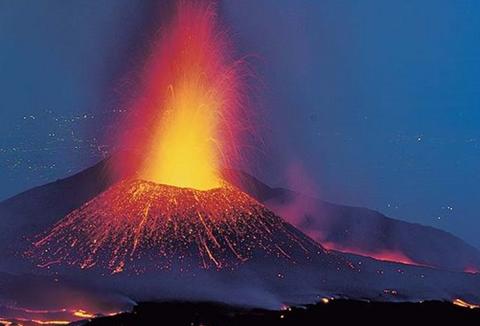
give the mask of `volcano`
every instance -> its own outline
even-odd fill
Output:
[[[76,175],[19,195],[0,204],[0,273],[0,324],[4,313],[8,312],[8,321],[19,310],[22,320],[36,322],[41,314],[40,324],[59,324],[48,317],[62,311],[63,324],[89,316],[114,313],[111,302],[116,309],[128,309],[137,302],[170,300],[211,301],[279,310],[286,305],[301,305],[339,298],[385,301],[457,300],[475,304],[480,303],[480,275],[452,271],[388,262],[328,250],[284,219],[287,215],[268,206],[268,199],[282,200],[284,196],[271,196],[269,187],[264,186],[266,197],[259,196],[224,177],[221,172],[223,166],[243,166],[245,141],[255,137],[246,108],[244,80],[248,72],[241,60],[234,59],[228,35],[217,20],[215,8],[206,2],[180,1],[168,25],[164,26],[142,66],[135,95],[127,105],[132,113],[119,127],[118,148],[136,153],[111,159]],[[39,293],[48,294],[39,300]]]
[[[47,320],[52,313],[39,315],[38,311],[87,311],[91,315],[112,313],[112,309],[95,303],[116,298],[113,303],[122,310],[129,309],[136,302],[174,300],[214,301],[237,305],[278,309],[285,305],[300,305],[318,302],[325,298],[341,298],[383,301],[461,300],[475,304],[480,303],[480,279],[479,275],[374,260],[370,258],[327,250],[248,194],[226,181],[221,187],[203,190],[158,184],[129,176],[115,180],[104,179],[105,161],[72,177],[30,190],[0,204],[1,226],[10,232],[2,233],[0,270],[9,273],[7,278],[0,274],[0,308],[9,311],[7,320],[15,320],[16,311],[22,311],[22,318]],[[39,293],[59,293],[63,295],[47,295],[43,301],[35,300]],[[36,287],[25,287],[21,279],[33,279]],[[82,317],[69,315],[69,322]]]
[[[208,190],[198,190],[158,184],[153,182],[132,179],[119,182],[69,214],[38,239],[29,253],[37,261],[40,268],[62,263],[83,269],[96,268],[115,273],[124,271],[136,273],[147,271],[175,268],[185,271],[198,266],[202,268],[218,268],[233,267],[250,259],[254,256],[261,257],[270,256],[280,260],[303,260],[323,249],[248,195],[226,183],[221,187]]]

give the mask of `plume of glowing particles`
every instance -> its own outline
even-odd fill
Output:
[[[242,128],[239,112],[242,108],[241,83],[242,60],[231,60],[231,44],[227,35],[218,24],[214,6],[200,2],[189,2],[181,1],[169,26],[162,30],[161,37],[153,46],[142,77],[140,94],[132,107],[140,118],[134,123],[143,127],[144,132],[136,136],[134,141],[141,143],[143,160],[138,172],[140,178],[158,183],[205,190],[221,186],[220,165],[226,164],[238,155],[238,130]]]
[[[218,25],[214,7],[205,2],[195,1],[180,1],[174,16],[153,46],[139,84],[139,91],[131,107],[134,114],[127,119],[127,130],[119,141],[127,143],[127,148],[136,148],[141,157],[139,162],[125,163],[127,172],[133,165],[136,173],[130,174],[120,182],[69,214],[39,237],[27,254],[37,261],[40,268],[51,268],[57,264],[75,266],[83,269],[96,268],[114,273],[128,271],[136,273],[179,266],[183,270],[193,266],[220,268],[236,265],[254,257],[270,256],[275,258],[292,260],[292,253],[302,252],[301,259],[324,250],[311,240],[299,235],[295,229],[250,197],[222,180],[220,168],[239,158],[239,134],[251,130],[246,122],[244,99],[241,92],[245,70],[242,61],[231,60],[231,45],[226,33]],[[120,166],[125,160],[116,160]]]
[[[50,230],[40,237],[29,254],[39,261],[38,267],[48,267],[61,263],[78,267],[83,269],[95,267],[113,273],[127,271],[139,274],[147,271],[177,268],[188,270],[194,267],[219,269],[226,267],[233,267],[251,258],[268,256],[289,261],[295,261],[295,257],[306,257],[324,250],[308,238],[299,237],[292,227],[246,194],[227,184],[217,188],[206,191],[162,185],[142,180],[124,180],[68,215]]]

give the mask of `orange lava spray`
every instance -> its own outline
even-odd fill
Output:
[[[180,1],[174,16],[166,28],[162,29],[158,42],[154,43],[139,82],[139,92],[131,105],[131,114],[122,129],[123,135],[119,140],[128,149],[135,149],[134,158],[120,156],[114,159],[114,173],[121,173],[119,181],[104,192],[70,213],[38,237],[26,255],[35,260],[39,268],[54,268],[58,264],[78,267],[82,269],[96,268],[114,273],[129,271],[137,274],[164,269],[188,270],[193,267],[210,268],[232,267],[258,256],[292,260],[292,252],[301,252],[302,256],[322,250],[316,243],[298,238],[296,230],[255,200],[222,179],[220,170],[232,162],[239,163],[241,136],[250,136],[252,131],[245,98],[242,91],[248,71],[243,60],[232,60],[232,47],[226,32],[218,24],[214,6],[206,2]]]
[[[214,6],[203,2],[181,2],[177,7],[175,15],[168,27],[163,30],[159,40],[153,47],[144,69],[140,94],[133,108],[140,120],[133,123],[143,127],[143,132],[134,137],[135,147],[140,147],[142,159],[138,172],[140,178],[162,184],[206,190],[221,186],[220,167],[238,156],[238,131],[242,128],[238,112],[242,109],[242,60],[231,60],[231,44],[226,32],[222,30],[218,24]]]

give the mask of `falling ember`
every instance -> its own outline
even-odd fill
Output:
[[[237,114],[242,105],[241,92],[241,74],[242,62],[230,59],[231,46],[226,32],[222,30],[218,24],[214,6],[198,2],[181,2],[177,7],[175,16],[153,47],[146,63],[140,88],[140,94],[133,106],[138,121],[129,121],[136,127],[140,126],[144,131],[134,137],[135,148],[141,147],[143,159],[138,172],[140,178],[162,184],[206,190],[222,186],[218,168],[223,164],[228,164],[237,154],[238,137],[237,132],[241,127],[241,117]]]

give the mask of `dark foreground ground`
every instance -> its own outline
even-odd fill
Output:
[[[117,325],[153,325],[226,326],[245,325],[250,326],[263,325],[321,325],[330,322],[340,325],[353,323],[357,325],[383,325],[396,324],[412,325],[425,324],[430,325],[434,322],[449,325],[480,325],[480,309],[472,309],[460,307],[450,303],[438,302],[410,303],[372,303],[360,301],[335,300],[328,303],[321,303],[303,308],[291,308],[281,311],[273,311],[256,309],[252,310],[213,303],[194,303],[176,302],[154,303],[141,303],[130,313],[124,313],[111,317],[104,317],[91,320],[87,325],[94,326]]]

